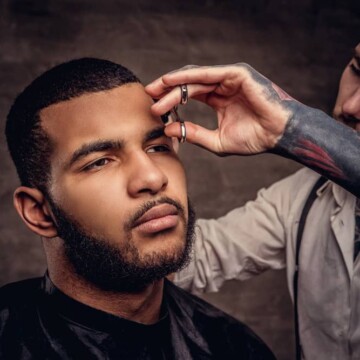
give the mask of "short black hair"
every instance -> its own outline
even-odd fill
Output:
[[[22,185],[46,191],[50,178],[50,157],[52,150],[52,143],[48,136],[41,126],[40,111],[48,106],[80,96],[84,94],[108,90],[130,83],[140,83],[139,79],[129,70],[123,66],[107,60],[92,58],[81,58],[57,65],[38,77],[17,96],[8,114],[5,132],[10,154],[13,160]]]

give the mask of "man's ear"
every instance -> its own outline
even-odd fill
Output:
[[[43,237],[50,238],[57,236],[57,232],[48,203],[40,190],[23,186],[19,186],[15,191],[13,200],[15,208],[24,222],[31,231]]]

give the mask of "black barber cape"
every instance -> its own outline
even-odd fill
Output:
[[[172,359],[275,359],[270,350],[248,327],[198,298],[187,293],[166,280],[164,288],[164,298],[160,320],[156,324],[146,325],[134,322],[91,308],[68,297],[55,287],[47,275],[46,277],[27,280],[7,285],[0,289],[0,359],[14,360],[21,359],[72,359],[76,360],[107,359],[149,359],[153,360]]]

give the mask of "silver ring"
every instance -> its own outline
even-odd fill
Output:
[[[186,84],[182,84],[181,86],[180,84],[181,96],[181,105],[185,105],[188,101],[188,89]]]
[[[181,134],[180,143],[184,143],[186,140],[186,129],[185,124],[182,120],[180,123],[181,130]]]

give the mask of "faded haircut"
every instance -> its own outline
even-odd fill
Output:
[[[105,60],[93,58],[80,58],[55,66],[38,77],[17,96],[8,114],[5,132],[9,151],[15,165],[21,184],[25,186],[37,188],[46,193],[51,178],[50,169],[50,157],[53,149],[51,141],[41,126],[40,111],[51,105],[78,97],[84,94],[108,90],[130,83],[140,83],[139,79],[129,70],[121,65]]]

